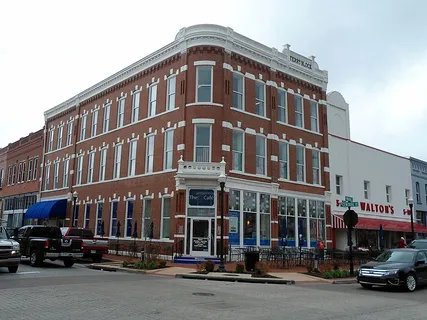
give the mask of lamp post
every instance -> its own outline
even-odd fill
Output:
[[[219,273],[220,272],[225,272],[224,259],[224,193],[225,183],[226,177],[224,173],[221,173],[219,177],[219,181],[221,190],[220,197],[220,203],[221,221],[221,225],[220,246],[220,264],[218,268]]]
[[[74,221],[76,214],[76,203],[78,195],[77,191],[74,191],[72,195],[73,197],[73,210],[72,219],[70,224],[73,228],[74,226]]]
[[[409,200],[408,198],[408,203],[410,208],[411,222],[411,241],[415,240],[414,224],[413,213],[413,200],[411,197]]]

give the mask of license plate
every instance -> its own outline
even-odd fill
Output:
[[[60,253],[59,255],[62,257],[71,257],[72,255],[72,253]]]
[[[96,254],[98,252],[95,250],[91,250],[92,255],[93,254]]]

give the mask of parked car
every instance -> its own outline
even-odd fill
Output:
[[[420,285],[427,284],[427,254],[425,250],[403,248],[405,249],[391,249],[379,255],[378,257],[364,265],[360,266],[359,273],[357,277],[357,282],[364,288],[369,289],[375,286],[398,287],[404,287],[407,291],[412,292]]]
[[[412,248],[419,249],[427,250],[427,239],[415,239],[417,240],[413,240],[408,246],[408,248]]]
[[[95,262],[101,262],[104,254],[108,254],[109,244],[107,240],[103,240],[95,239],[93,232],[89,229],[85,228],[69,227],[64,227],[60,229],[65,239],[66,238],[73,239],[78,239],[82,240],[82,246],[83,258],[91,258]]]
[[[19,242],[22,256],[29,257],[31,266],[37,266],[46,259],[53,261],[58,260],[62,260],[65,267],[72,267],[76,259],[83,257],[82,248],[82,241],[78,239],[67,239],[63,238],[60,228],[53,226],[28,225],[20,228],[16,237],[15,240]]]
[[[9,235],[4,227],[0,226],[0,267],[6,267],[10,273],[17,273],[19,266],[21,260],[20,247],[19,243],[10,238]]]

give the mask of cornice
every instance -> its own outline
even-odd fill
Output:
[[[189,48],[200,46],[209,46],[222,47],[226,52],[231,53],[233,52],[251,59],[267,66],[272,70],[284,73],[317,86],[321,87],[324,92],[326,90],[328,79],[328,75],[327,71],[319,69],[314,57],[307,58],[291,50],[289,45],[285,45],[285,49],[281,52],[276,49],[264,45],[235,32],[230,28],[217,25],[207,24],[203,24],[182,28],[177,34],[174,41],[144,58],[127,67],[60,104],[44,112],[45,121],[76,106],[83,102],[88,100],[115,86],[120,85],[143,72],[145,73],[160,64],[164,61],[177,55],[186,54]],[[311,65],[311,69],[306,67],[300,64]]]

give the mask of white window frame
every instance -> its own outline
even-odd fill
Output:
[[[335,175],[335,184],[336,190],[335,190],[337,195],[343,195],[343,176],[339,175]]]
[[[13,186],[16,182],[17,184],[17,165],[15,165],[17,164],[13,165],[12,170],[12,184]]]
[[[169,129],[164,132],[164,170],[168,170],[173,168],[173,161],[174,141],[174,129]],[[168,147],[168,143],[171,138],[172,140],[172,145],[170,149]],[[168,160],[170,156],[171,161],[170,164],[170,168],[168,165]]]
[[[117,144],[116,146],[115,144],[114,155],[113,176],[113,179],[119,179],[121,174],[121,167],[122,149],[122,144]]]
[[[33,160],[32,158],[28,160],[28,166],[27,177],[27,181],[29,181],[33,180]]]
[[[141,90],[136,90],[132,92],[132,102],[131,121],[132,123],[137,122],[139,119],[140,100],[141,98]]]
[[[245,109],[245,77],[242,73],[238,72],[233,72],[233,87],[232,106],[235,110],[236,109],[244,111]],[[242,80],[242,92],[237,91],[234,85],[234,81],[235,77],[241,78],[240,79],[241,82]],[[241,104],[241,108],[237,107],[239,106],[234,105],[234,96],[236,95],[240,97]]]
[[[82,115],[80,135],[80,141],[82,141],[86,139],[86,134],[87,118],[87,114],[83,114],[85,115]]]
[[[4,168],[1,168],[0,171],[0,187],[3,187],[4,183]]]
[[[100,236],[100,234],[98,234],[98,230],[102,224],[104,210],[104,201],[97,201],[96,212],[96,221],[95,232],[94,232],[96,236]],[[99,204],[102,204],[102,208],[103,210],[101,211],[102,213],[101,218],[98,217],[99,208]],[[105,230],[104,231],[105,233]]]
[[[177,81],[176,83],[177,78],[176,75],[173,75],[167,78],[167,93],[166,110],[169,111],[174,110],[176,106],[176,87]],[[175,85],[173,86],[174,90],[172,93],[170,90],[170,84],[172,80],[175,82]],[[173,101],[174,101],[172,106],[171,104],[171,99],[172,95],[174,97]]]
[[[83,159],[84,155],[82,154],[77,157],[77,170],[76,181],[76,185],[80,185],[82,182],[83,164]]]
[[[59,161],[56,161],[54,164],[54,174],[53,189],[57,189],[59,184]]]
[[[392,189],[390,185],[386,185],[386,201],[387,203],[391,203],[392,199]]]
[[[262,117],[266,117],[266,84],[263,82],[259,80],[255,80],[255,114]],[[256,86],[258,85],[262,85],[263,87],[263,100],[257,98],[256,93]],[[257,113],[257,109],[256,105],[259,103],[262,103],[263,107],[262,112],[262,114]]]
[[[313,185],[321,185],[321,160],[320,155],[321,157],[320,151],[315,149],[312,149],[312,175]],[[314,161],[313,161],[315,152],[316,154],[317,152],[318,162],[318,167],[315,167]],[[315,175],[317,172],[317,184],[314,180]]]
[[[69,159],[64,159],[63,166],[63,188],[68,187],[68,183],[69,167]]]
[[[88,154],[88,170],[87,183],[92,183],[93,181],[94,166],[95,162],[95,152],[93,151]]]
[[[49,132],[49,137],[48,152],[49,152],[53,151],[54,135],[54,129],[50,129]]]
[[[129,155],[128,172],[128,176],[134,176],[136,173],[136,168],[137,148],[137,144],[138,140],[134,139],[129,142]]]
[[[370,181],[364,180],[363,184],[364,190],[364,199],[369,200],[370,198]]]
[[[233,157],[232,170],[240,172],[244,172],[245,170],[245,132],[244,130],[238,129],[233,128],[232,137],[232,153]],[[242,143],[241,147],[242,149],[241,151],[237,150],[234,149],[234,135],[235,133],[243,135],[242,136]],[[242,168],[240,169],[236,167],[235,158],[234,154],[240,154],[242,158],[241,164],[242,166]]]
[[[38,177],[38,157],[35,157],[33,163],[34,163],[33,172],[33,180],[36,180]]]
[[[109,131],[110,117],[111,107],[111,103],[109,103],[104,105],[103,125],[103,133],[105,133]]]
[[[200,65],[196,66],[196,98],[196,103],[212,103],[213,101],[213,66],[211,65]],[[211,79],[210,84],[199,84],[199,70],[203,68],[209,68],[210,70]],[[199,96],[198,89],[202,87],[209,87],[210,89],[210,101],[199,101]]]
[[[296,144],[296,159],[297,159],[296,163],[296,167],[297,171],[296,170],[297,175],[296,180],[298,182],[306,182],[306,150],[305,146]],[[301,148],[302,148],[303,152],[303,159],[302,164],[300,163],[298,163],[298,149]],[[299,179],[298,174],[298,170],[302,165],[302,169],[303,179],[301,180]]]
[[[410,191],[409,189],[405,189],[405,201],[406,205],[409,205]]]
[[[148,228],[150,227],[152,220],[152,202],[153,198],[149,196],[147,196],[143,198],[143,205],[142,220],[141,227],[142,225],[141,231],[141,235],[144,240],[146,238],[149,239],[151,238],[147,236]],[[146,202],[149,201],[150,201],[150,216],[148,219],[146,216]],[[147,226],[147,222],[148,220],[148,224]]]
[[[117,126],[115,127],[119,128],[123,127],[124,123],[125,107],[125,101],[126,97],[122,97],[118,99],[117,104]]]
[[[288,108],[287,95],[287,91],[283,89],[279,88],[277,90],[277,96],[278,116],[278,121],[282,123],[288,123]],[[281,94],[285,95],[284,96],[283,103],[284,103],[283,107],[280,103],[279,95]],[[281,120],[281,113],[283,113],[285,119]]]
[[[84,206],[84,220],[83,227],[89,229],[90,227],[90,215],[91,203],[86,203]],[[89,209],[89,216],[88,213],[88,207]]]
[[[18,165],[18,172],[17,179],[17,183],[21,183],[22,169],[22,163],[21,161]]]
[[[256,159],[261,158],[265,159],[264,160],[264,164],[263,173],[259,173],[258,170],[258,166],[256,166],[256,175],[267,176],[267,153],[268,155],[267,148],[267,138],[263,135],[257,135],[256,138],[256,144],[258,143],[259,139],[263,139],[264,143],[264,155],[261,155],[257,154],[257,150],[256,151]],[[257,149],[259,148],[255,148]],[[257,161],[256,162],[257,164]]]
[[[295,113],[295,126],[299,128],[303,128],[305,127],[304,122],[305,121],[304,116],[304,97],[300,95],[296,94],[294,94]],[[297,98],[301,99],[301,111],[300,113],[297,109],[297,104],[296,100]],[[297,123],[297,115],[301,115],[301,125],[300,127]]]
[[[212,124],[202,123],[198,123],[194,124],[194,147],[193,151],[194,157],[193,155],[194,161],[194,162],[198,162],[196,156],[196,152],[197,148],[205,148],[208,146],[197,146],[197,128],[198,126],[202,126],[209,127],[209,132],[210,136],[209,141],[209,158],[207,162],[211,162],[212,156]]]
[[[164,220],[169,220],[169,236],[171,233],[171,226],[170,224],[172,212],[172,197],[169,195],[163,195],[162,198],[161,217],[161,221],[160,238],[163,239],[170,239],[170,235],[169,237],[165,237],[164,233],[163,235]],[[164,207],[165,209],[164,203],[166,199],[170,201],[170,210],[169,217],[165,217],[164,214]]]
[[[106,168],[107,152],[107,148],[104,148],[100,150],[100,168],[99,177],[99,181],[103,181],[105,180]]]
[[[60,125],[58,128],[58,136],[57,145],[57,149],[61,149],[62,148],[63,136],[63,131],[64,125]]]
[[[117,221],[118,222],[119,221],[118,216],[119,218],[119,201],[115,199],[111,201],[110,216],[110,226],[109,235],[110,237],[114,237],[117,235],[112,233],[113,231],[113,213],[114,203],[117,203],[117,217],[115,218]],[[117,223],[116,224],[116,232],[117,230]],[[123,233],[122,234],[123,236]]]
[[[45,171],[45,190],[49,190],[48,187],[49,187],[50,179],[50,166],[51,166],[49,163],[47,166],[46,164]]]
[[[148,117],[152,117],[156,115],[157,101],[157,94],[158,88],[158,84],[157,82],[152,84],[149,87],[149,91],[148,110]]]
[[[70,121],[69,123],[68,121],[67,128],[67,138],[66,145],[69,146],[72,144],[72,137],[74,121]]]
[[[134,198],[130,198],[126,199],[125,223],[123,232],[123,236],[126,238],[132,238],[133,230],[133,223],[135,216],[135,202]],[[129,202],[133,202],[133,207],[132,218],[130,219],[131,227],[131,235],[129,236],[128,237],[127,232],[129,221],[129,216],[128,218],[129,212]]]
[[[315,132],[319,132],[319,106],[316,100],[310,100],[310,127],[311,131]],[[315,105],[316,114],[314,116],[312,113],[312,104],[316,104]],[[313,121],[315,121],[315,128],[313,128]]]
[[[150,173],[154,172],[154,157],[155,149],[154,151],[155,145],[155,134],[151,134],[146,136],[146,154],[145,161],[146,159],[145,167],[145,171],[146,173]],[[150,143],[154,144],[153,145],[153,152],[152,154],[148,153],[150,152]],[[152,158],[153,159],[151,165],[150,162],[150,158]]]
[[[289,166],[289,143],[286,141],[279,141],[279,153],[278,157],[280,168],[279,172],[280,178],[280,179],[289,180],[290,169]],[[286,159],[282,159],[281,154],[281,152],[282,148],[285,148],[286,152]],[[285,178],[282,174],[282,170],[281,169],[284,164],[286,164],[286,176]]]
[[[100,110],[96,109],[92,112],[92,118],[91,133],[91,137],[93,137],[97,135],[97,128],[99,111]]]
[[[419,182],[417,182],[415,183],[416,195],[416,200],[418,204],[421,204],[420,190],[420,186]]]

